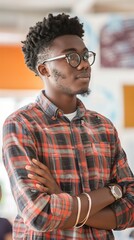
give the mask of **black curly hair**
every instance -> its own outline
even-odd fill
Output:
[[[26,65],[33,71],[34,71],[36,75],[38,75],[37,68],[36,70],[37,63],[41,63],[45,58],[46,57],[48,57],[49,48],[52,42],[56,37],[68,34],[80,36],[78,37],[82,38],[84,34],[83,24],[78,21],[80,20],[76,17],[72,17],[72,18],[68,15],[64,13],[54,16],[53,14],[49,14],[47,18],[44,17],[43,21],[39,22],[38,21],[34,27],[30,27],[29,32],[26,37],[26,41],[22,41],[23,47],[22,45],[22,50],[24,54],[25,60]]]

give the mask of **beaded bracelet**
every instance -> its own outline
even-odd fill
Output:
[[[83,226],[87,221],[91,210],[91,204],[92,206],[91,198],[88,194],[84,192],[83,194],[87,196],[89,205],[88,207],[88,211],[86,216],[83,221],[80,222],[80,225],[79,225],[74,228],[79,228]],[[76,225],[77,225],[77,224],[76,223]]]
[[[76,221],[74,227],[75,229],[77,224],[78,224],[80,216],[81,208],[81,201],[79,197],[77,195],[76,199],[77,198],[78,205],[78,209]]]

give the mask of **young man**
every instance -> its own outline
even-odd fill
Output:
[[[35,102],[18,110],[6,119],[3,130],[4,135],[3,140],[3,159],[10,179],[12,190],[18,209],[18,214],[15,220],[14,227],[14,239],[36,240],[47,239],[55,240],[72,239],[91,239],[102,240],[114,239],[112,229],[123,229],[134,226],[134,177],[128,165],[125,153],[121,147],[117,132],[110,120],[95,112],[86,109],[82,102],[75,96],[81,94],[85,95],[89,94],[89,86],[91,75],[91,66],[95,60],[95,53],[87,49],[82,38],[84,34],[83,26],[79,21],[77,17],[72,18],[65,14],[60,14],[56,16],[49,14],[48,18],[44,18],[42,22],[38,22],[35,26],[30,29],[22,48],[25,56],[25,60],[28,67],[41,77],[44,83],[44,90],[40,94]]]

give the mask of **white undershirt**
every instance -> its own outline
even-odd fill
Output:
[[[67,114],[64,114],[64,116],[66,116],[70,121],[76,116],[77,110],[75,112]]]

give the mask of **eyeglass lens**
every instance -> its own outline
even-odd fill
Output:
[[[69,63],[72,67],[76,67],[80,64],[82,59],[85,61],[89,61],[90,66],[91,65],[93,64],[95,59],[94,59],[95,57],[93,53],[91,52],[87,52],[83,53],[83,55],[81,56],[77,53],[72,53],[68,54],[67,59]]]

